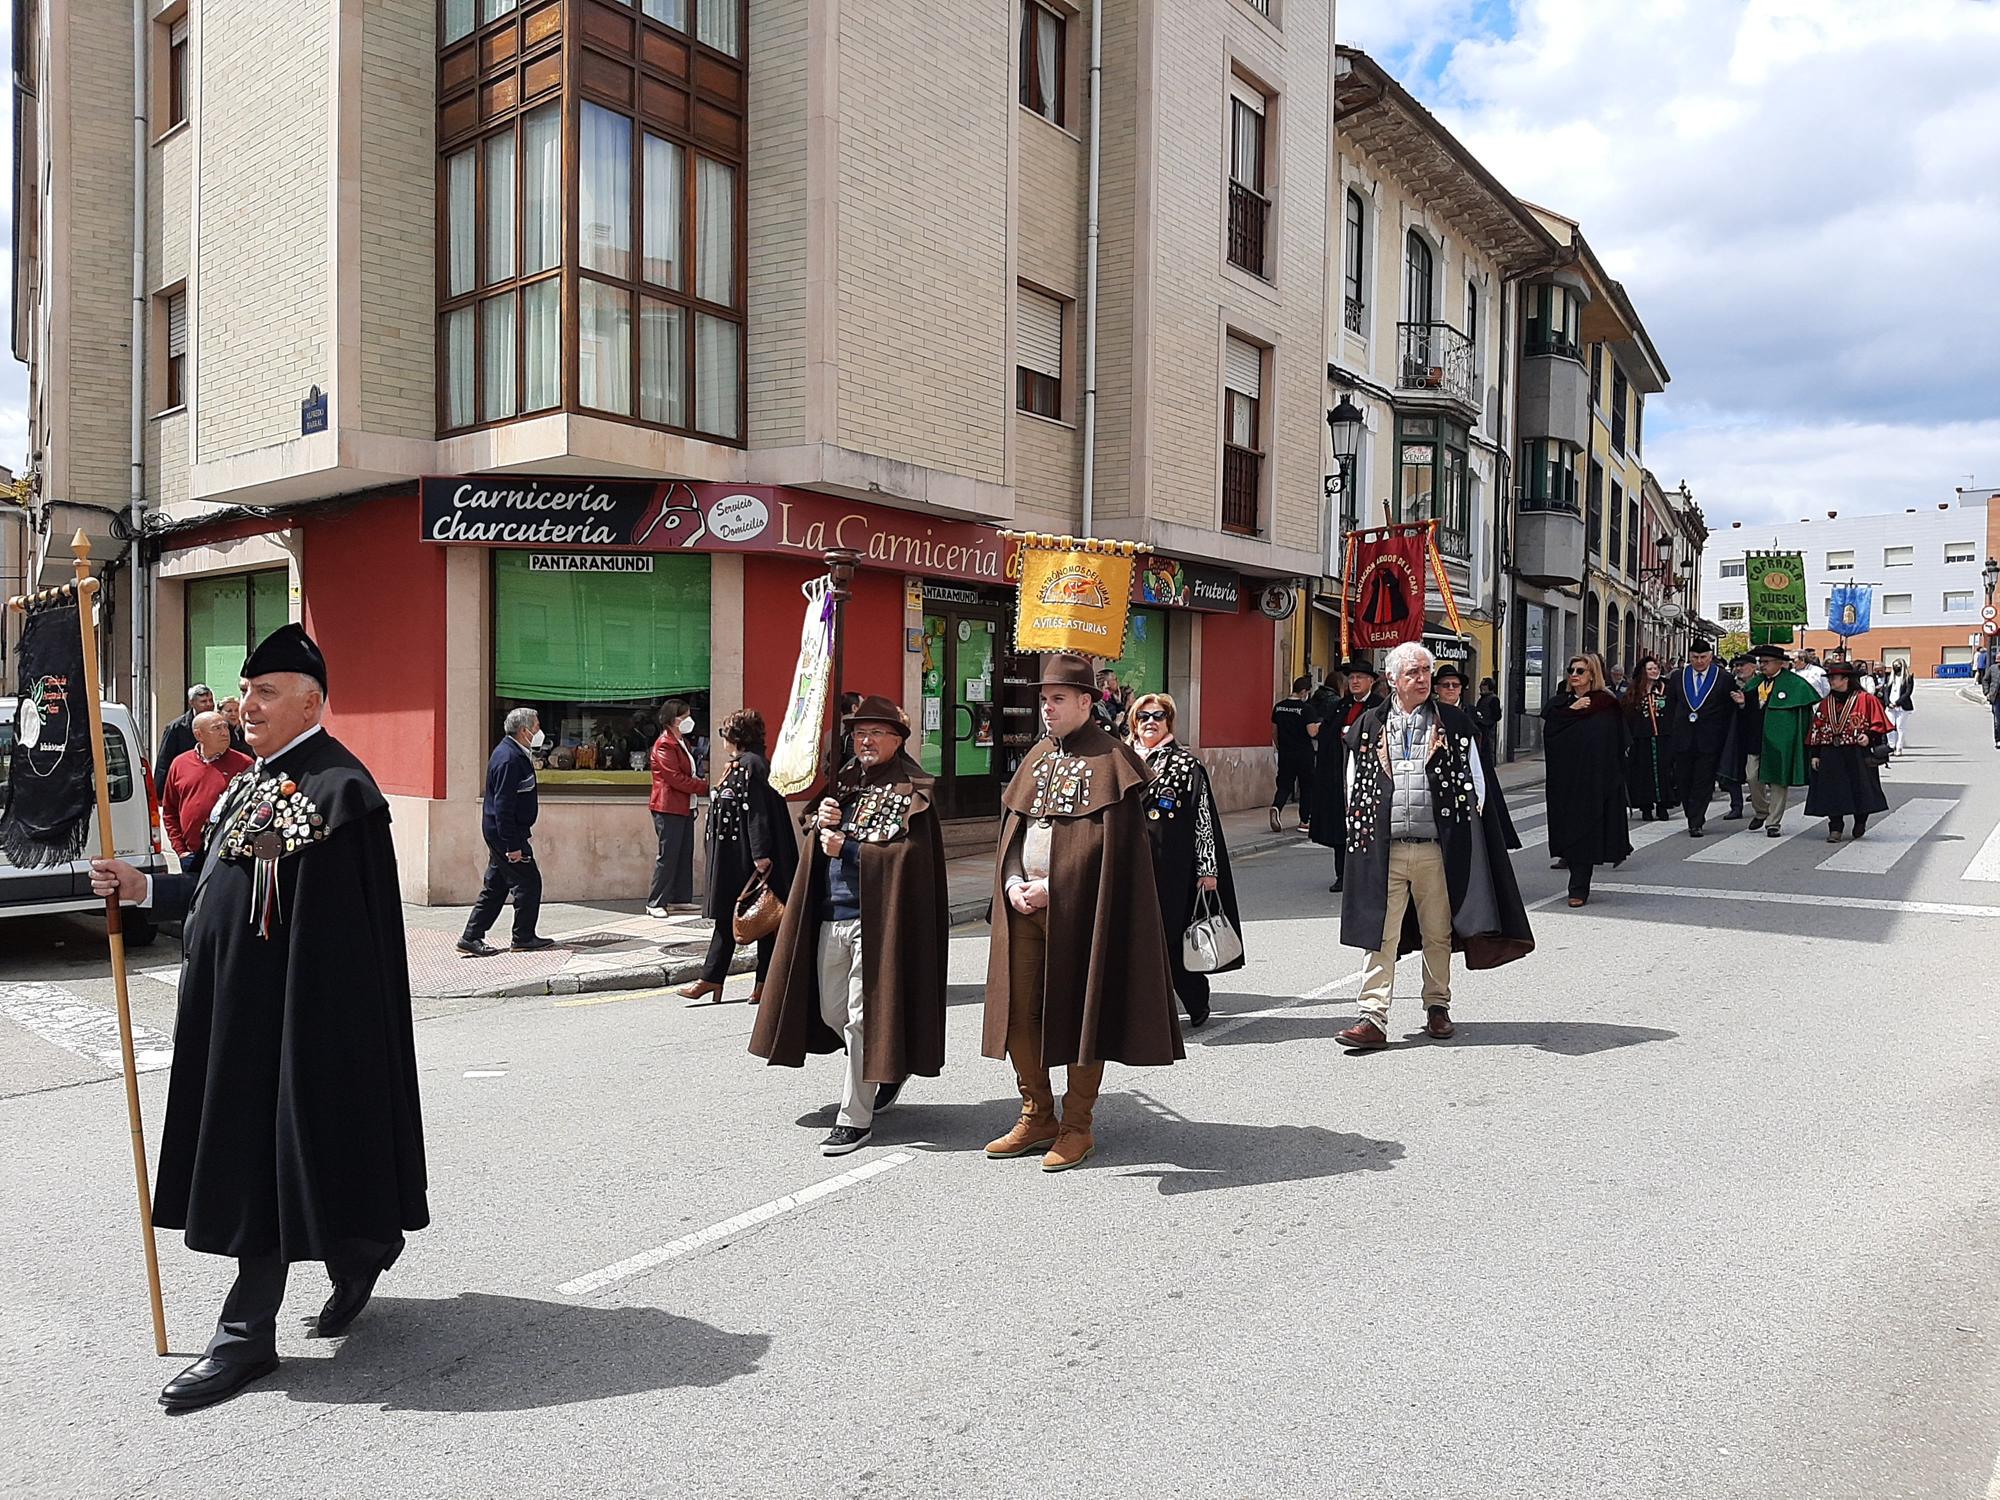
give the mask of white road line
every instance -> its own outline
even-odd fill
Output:
[[[1708,844],[1687,856],[1689,862],[1735,865],[1748,865],[1812,827],[1820,826],[1818,821],[1806,818],[1802,809],[1805,788],[1793,788],[1794,804],[1786,809],[1790,826],[1783,829],[1779,838],[1773,840],[1765,828],[1752,829],[1747,825],[1716,843]]]
[[[43,983],[0,985],[0,1012],[41,1039],[98,1063],[114,1073],[122,1072],[122,1051],[115,1013],[86,1003],[59,985]],[[134,1023],[135,1062],[140,1073],[163,1070],[172,1064],[172,1039]]]
[[[909,1153],[897,1152],[868,1162],[852,1170],[810,1186],[558,1286],[556,1290],[563,1295],[582,1296],[683,1255],[703,1245],[719,1241],[916,1159]]]
[[[1969,881],[2000,881],[2000,825],[1996,825],[1963,873],[1962,878]]]
[[[1818,869],[1848,873],[1878,875],[1886,873],[1956,805],[1955,800],[1913,798],[1872,823],[1864,839],[1847,843],[1818,863]]]
[[[1254,1012],[1238,1015],[1204,1028],[1195,1038],[1205,1044],[1253,1021],[1264,1019],[1282,1012],[1329,999],[1348,985],[1360,981],[1366,970],[1356,970],[1289,1001]]]
[[[1819,906],[1839,910],[1868,910],[1894,913],[2000,919],[2000,905],[1889,900],[1838,895],[1814,895],[1777,892],[1658,886],[1608,882],[1593,884],[1593,896],[1599,891],[1623,894],[1668,896],[1697,899],[1752,902],[1800,906]]]

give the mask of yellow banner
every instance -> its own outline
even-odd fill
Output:
[[[1124,654],[1134,570],[1132,544],[1083,544],[1064,547],[1040,546],[1030,539],[1022,552],[1014,649],[1022,653],[1071,652],[1114,661]],[[1119,550],[1098,550],[1103,545]]]

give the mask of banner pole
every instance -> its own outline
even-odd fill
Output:
[[[852,583],[860,558],[857,550],[833,547],[824,553],[823,559],[828,569],[832,606],[830,662],[830,720],[825,763],[825,779],[830,786],[842,767],[839,752],[841,733],[841,699],[844,693],[844,666],[845,608],[852,595]]]
[[[128,990],[121,907],[116,892],[105,898],[107,937],[115,992],[129,1125],[156,1354],[168,1354],[162,1292],[136,1070],[136,1057]],[[116,857],[109,791],[98,656],[92,624],[92,607],[101,584],[89,575],[90,542],[80,528],[72,539],[78,617],[86,688],[90,705],[90,730],[101,857],[109,861]],[[143,767],[134,766],[134,774],[142,774]]]

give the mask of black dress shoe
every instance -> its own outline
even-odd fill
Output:
[[[1343,890],[1344,881],[1339,878],[1328,887],[1329,894],[1337,893],[1341,893]]]
[[[343,1335],[368,1304],[380,1274],[379,1269],[359,1278],[335,1281],[332,1293],[323,1306],[316,1322],[314,1338],[331,1338]]]
[[[280,1361],[274,1354],[258,1360],[234,1361],[205,1356],[176,1375],[161,1391],[159,1402],[171,1411],[191,1411],[229,1399],[257,1380],[277,1370]]]
[[[461,938],[455,945],[458,952],[464,955],[481,958],[495,956],[499,950],[479,939]]]
[[[1199,1002],[1187,1005],[1190,1029],[1198,1029],[1207,1024],[1212,1014],[1212,1008],[1207,999]]]
[[[548,937],[538,936],[523,940],[517,940],[510,944],[510,952],[530,952],[544,950],[556,946],[555,940]]]
[[[870,1139],[871,1128],[837,1125],[821,1142],[822,1154],[829,1157],[848,1154],[860,1148]]]
[[[898,1080],[892,1083],[877,1084],[872,1108],[874,1113],[879,1113],[891,1106],[899,1096],[906,1080]]]

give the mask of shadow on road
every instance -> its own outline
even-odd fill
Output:
[[[1586,1056],[1645,1043],[1678,1039],[1679,1033],[1658,1028],[1577,1021],[1458,1021],[1457,1035],[1448,1042],[1430,1042],[1420,1030],[1407,1031],[1404,1043],[1384,1050],[1381,1056],[1423,1048],[1527,1047],[1562,1056]],[[1216,1047],[1310,1041],[1335,1042],[1336,1034],[1352,1024],[1352,1015],[1325,1018],[1281,1015],[1252,1019],[1206,1042],[1198,1031],[1191,1034],[1193,1042]],[[1225,1003],[1240,999],[1247,1009],[1269,1001],[1258,997],[1217,996],[1218,1015],[1226,1017]]]
[[[1099,1102],[1096,1124],[1102,1151],[1117,1163],[1165,1163],[1176,1170],[1137,1169],[1121,1172],[1122,1177],[1155,1178],[1162,1195],[1301,1182],[1355,1173],[1388,1171],[1406,1155],[1403,1144],[1314,1126],[1258,1125],[1196,1121],[1167,1112],[1144,1095],[1106,1094]]]
[[[649,1306],[607,1307],[469,1292],[448,1299],[376,1298],[332,1359],[289,1361],[273,1380],[292,1401],[376,1406],[385,1411],[460,1413],[545,1409],[620,1396],[717,1385],[754,1372],[773,1341],[764,1333],[735,1334]]]

